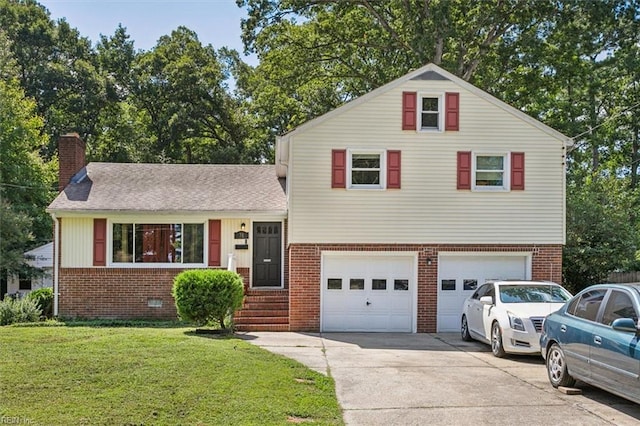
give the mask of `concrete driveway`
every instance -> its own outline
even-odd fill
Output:
[[[637,425],[640,421],[640,406],[586,385],[578,385],[583,391],[582,395],[566,395],[552,388],[547,379],[544,363],[541,357],[515,356],[504,359],[495,358],[487,346],[480,343],[462,341],[457,333],[422,334],[334,333],[317,334],[273,332],[251,332],[240,335],[246,340],[268,350],[296,360],[319,372],[332,376],[336,384],[337,398],[343,409],[345,422],[350,425],[477,425],[481,424],[510,425]]]

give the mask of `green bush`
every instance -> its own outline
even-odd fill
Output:
[[[39,321],[42,311],[38,308],[37,303],[33,300],[28,298],[18,299],[6,298],[0,302],[0,325],[7,325],[15,323],[34,322]]]
[[[225,270],[193,270],[185,271],[174,277],[173,294],[180,319],[194,322],[200,325],[217,324],[223,329],[227,328],[225,319],[232,316],[242,305],[244,294],[244,288],[241,276],[234,272]]]
[[[35,301],[38,307],[42,311],[42,315],[47,318],[51,318],[53,313],[53,290],[50,288],[41,288],[36,290],[35,290],[28,294],[27,298]]]

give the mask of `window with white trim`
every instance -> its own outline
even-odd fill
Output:
[[[500,154],[474,153],[473,158],[473,189],[478,190],[509,190],[509,156],[505,153]]]
[[[443,104],[444,104],[442,95],[421,94],[419,98],[418,119],[420,130],[425,130],[442,131],[444,127],[443,118],[444,118],[443,109]]]
[[[386,185],[385,151],[379,151],[355,150],[349,151],[348,172],[348,187],[352,189],[383,189]]]
[[[131,263],[200,264],[204,264],[204,224],[149,224],[116,223],[112,224],[112,263]]]

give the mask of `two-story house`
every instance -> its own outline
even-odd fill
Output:
[[[58,267],[54,278],[59,295],[60,316],[165,317],[176,315],[169,289],[173,275],[184,268],[227,267],[227,258],[245,278],[248,300],[239,318],[262,317],[245,323],[244,329],[423,332],[458,331],[462,301],[487,279],[562,280],[562,248],[565,238],[565,136],[431,63],[293,130],[277,139],[275,166],[250,166],[107,164],[64,161],[64,137],[61,141],[61,170],[69,170],[60,182],[70,182],[49,208],[57,223]],[[271,309],[262,303],[269,296],[278,298]]]

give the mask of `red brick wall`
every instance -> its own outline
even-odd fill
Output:
[[[59,282],[60,297],[59,302],[59,313],[60,317],[85,318],[151,319],[177,319],[177,313],[171,291],[174,277],[183,270],[179,269],[133,268],[61,268]],[[148,299],[162,299],[162,308],[153,308],[148,306]]]
[[[162,319],[173,320],[178,318],[172,293],[173,278],[184,269],[142,268],[61,268],[59,282],[59,313],[60,317],[83,318],[148,319]],[[248,287],[249,277],[249,268],[238,268],[238,272],[243,278],[244,284]],[[162,299],[162,307],[148,307],[149,299]]]
[[[532,252],[532,280],[548,280],[560,283],[562,276],[562,245],[447,245],[389,244],[294,244],[289,247],[289,292],[290,296],[289,309],[289,322],[291,331],[320,331],[320,271],[322,251],[398,251],[418,253],[418,299],[417,332],[435,332],[437,324],[437,277],[439,252]],[[431,265],[428,265],[427,259],[431,259]]]
[[[60,137],[58,143],[59,167],[59,191],[62,191],[69,183],[72,177],[81,169],[86,165],[85,152],[85,142],[75,133],[70,133]]]

